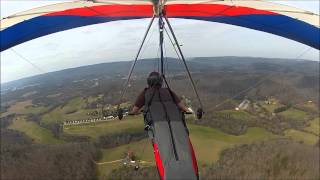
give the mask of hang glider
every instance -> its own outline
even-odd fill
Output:
[[[168,18],[177,18],[201,20],[229,24],[244,27],[277,35],[302,43],[320,50],[319,15],[302,10],[286,6],[258,0],[214,0],[204,1],[196,0],[180,1],[176,0],[172,1],[168,1],[163,2],[162,6]],[[127,0],[119,1],[85,1],[84,0],[55,4],[33,9],[12,15],[1,20],[0,24],[1,28],[0,34],[1,40],[1,51],[33,39],[53,33],[83,26],[109,22],[111,21],[150,18],[157,13],[159,3],[157,0],[149,1],[145,0],[135,1]]]
[[[136,1],[125,0],[109,1],[84,1],[80,1],[61,3],[37,8],[10,16],[1,20],[1,30],[0,34],[1,40],[1,51],[8,49],[16,45],[50,34],[79,27],[114,21],[147,18],[151,18],[151,21],[146,32],[135,59],[130,69],[126,83],[123,88],[120,100],[122,99],[144,43],[155,17],[159,20],[161,76],[166,83],[167,89],[163,89],[153,90],[150,88],[146,90],[145,99],[146,100],[144,113],[146,129],[152,141],[154,153],[159,174],[161,179],[199,179],[197,163],[194,151],[189,136],[183,113],[179,109],[174,99],[164,74],[163,37],[164,25],[168,27],[175,44],[179,44],[168,19],[173,18],[191,19],[215,22],[229,24],[243,27],[274,34],[280,36],[303,43],[319,50],[319,15],[289,7],[256,0],[246,0],[204,1],[194,0],[184,1],[156,0],[148,1],[144,0]],[[192,85],[200,105],[200,107],[197,111],[197,118],[201,119],[203,112],[202,104],[193,80],[190,73],[180,46],[175,46],[172,42],[174,48],[177,48],[178,57],[182,59]],[[118,107],[118,116],[121,120],[123,111]]]

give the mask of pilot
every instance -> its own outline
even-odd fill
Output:
[[[139,95],[136,100],[134,104],[134,106],[130,114],[135,114],[139,113],[139,111],[145,104],[145,95],[148,90],[150,91],[151,90],[158,89],[159,91],[163,91],[168,90],[172,99],[182,112],[190,113],[190,111],[188,109],[177,95],[170,89],[166,88],[162,88],[163,80],[162,76],[157,72],[151,72],[148,77],[147,80],[148,87],[143,90]]]

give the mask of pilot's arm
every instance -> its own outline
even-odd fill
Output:
[[[129,113],[131,115],[135,115],[139,113],[139,110],[142,109],[136,106],[135,105]]]
[[[132,109],[129,114],[133,115],[138,114],[140,110],[143,106],[145,103],[145,91],[147,90],[143,90],[139,95],[136,100]]]
[[[185,106],[181,99],[182,98],[180,98],[172,91],[171,90],[172,95],[174,99],[174,100],[181,111],[185,112],[189,112],[188,108]]]
[[[185,112],[189,112],[189,109],[186,107],[182,101],[180,101],[177,105],[180,109],[181,111]]]

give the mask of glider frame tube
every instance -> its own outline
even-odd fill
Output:
[[[148,35],[154,21],[155,17],[156,16],[153,16],[149,24],[145,33],[142,41],[139,48],[135,58],[134,61],[133,61],[127,77],[127,79],[123,86],[121,93],[120,100],[119,98],[119,103],[117,109],[121,108],[120,107],[120,104],[126,91],[128,84],[131,78],[131,76],[137,61],[141,52],[143,46]]]

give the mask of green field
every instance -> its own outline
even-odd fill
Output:
[[[316,144],[319,140],[319,136],[316,136],[316,135],[301,131],[300,131],[293,129],[288,129],[290,130],[286,130],[285,133],[286,136],[291,138],[293,140],[301,142],[312,145]]]
[[[319,126],[320,121],[319,120],[320,118],[316,118],[312,120],[311,119],[309,126],[305,127],[302,131],[291,129],[285,131],[285,135],[296,141],[304,142],[304,143],[312,145],[316,144],[319,140],[320,124]]]
[[[253,142],[270,139],[281,138],[281,136],[277,136],[263,129],[259,128],[249,128],[247,132],[243,135],[237,136],[231,135],[223,132],[218,129],[212,128],[196,125],[189,124],[188,127],[189,127],[191,140],[193,144],[198,162],[200,168],[207,164],[211,164],[215,162],[219,159],[220,154],[224,149],[232,147],[237,145],[244,144],[249,144]],[[103,155],[101,160],[98,162],[108,162],[124,158],[126,153],[130,150],[136,153],[135,155],[140,159],[151,163],[148,165],[154,165],[154,161],[153,152],[150,141],[147,139],[143,140],[139,141],[109,149],[103,149],[102,152]],[[286,136],[298,141],[303,141],[307,144],[315,144],[318,140],[320,138],[311,134],[295,130],[286,130]],[[99,177],[106,177],[112,170],[117,168],[121,166],[122,162],[117,162],[109,164],[98,165],[98,171]]]
[[[306,112],[293,108],[289,108],[289,109],[283,112],[279,113],[278,114],[286,118],[290,119],[297,120],[301,121],[306,119],[307,117],[308,119],[308,114]]]
[[[49,124],[52,122],[62,122],[66,121],[83,120],[91,118],[93,118],[86,113],[88,113],[94,111],[91,109],[82,109],[70,114],[65,114],[64,109],[59,107],[52,111],[42,116],[41,124],[42,123]]]
[[[192,140],[197,157],[200,164],[205,163],[211,163],[218,160],[221,151],[227,148],[238,144],[242,144],[251,143],[257,141],[269,139],[278,137],[271,133],[261,128],[249,128],[245,134],[238,136],[232,135],[225,133],[218,129],[212,128],[196,125],[189,125],[190,135],[191,140]]]
[[[317,106],[318,105],[312,102],[307,102],[303,104],[302,103],[302,107],[306,108],[312,111],[319,113],[319,107]]]
[[[96,111],[101,112],[101,109],[99,108],[90,109],[86,109],[87,103],[90,103],[96,101],[101,97],[97,96],[99,97],[90,97],[86,98],[78,97],[71,100],[67,103],[54,109],[48,113],[42,116],[41,121],[41,123],[48,124],[55,122],[73,121],[78,120],[84,120],[94,118],[99,118],[99,116],[95,116],[89,115],[87,114]],[[130,104],[126,103],[122,103],[119,107],[126,107]]]
[[[42,118],[41,123],[48,124],[52,123],[53,122],[60,122],[78,120],[83,120],[87,119],[92,118],[88,113],[93,111],[97,109],[85,109],[85,104],[86,106],[85,99],[80,97],[79,97],[71,100],[66,104],[62,106],[60,106],[42,116]]]
[[[34,122],[25,121],[27,120],[22,116],[21,116],[17,118],[13,121],[13,122],[9,127],[9,129],[11,129],[19,131],[26,134],[28,136],[36,143],[47,144],[56,144],[63,143],[63,141],[55,138],[52,133],[48,130],[39,126],[39,125]]]
[[[254,142],[278,137],[269,132],[263,129],[259,128],[249,128],[247,132],[243,135],[237,136],[227,134],[217,129],[196,125],[189,124],[188,126],[190,131],[190,137],[194,147],[199,165],[200,167],[206,164],[210,164],[217,161],[221,152],[225,149],[236,145],[250,143]],[[150,162],[149,166],[154,164],[154,160],[152,147],[149,139],[145,139],[140,141],[108,149],[102,149],[102,159],[98,162],[108,162],[124,158],[126,153],[129,151],[133,151],[138,158],[144,161]],[[108,164],[99,165],[99,175],[103,177],[115,168],[121,165],[121,163],[114,163]]]
[[[103,149],[101,150],[102,154],[102,158],[99,161],[99,163],[107,163],[105,164],[98,165],[98,176],[101,178],[108,175],[112,170],[117,168],[121,166],[123,162],[119,162],[109,163],[110,162],[121,159],[125,158],[126,154],[129,150],[133,152],[139,159],[145,161],[150,162],[149,165],[155,165],[154,160],[153,152],[151,143],[148,139],[144,139],[144,140],[139,141],[128,144],[123,145],[113,148],[107,149]]]
[[[215,112],[214,116],[225,118],[229,118],[243,121],[247,121],[253,118],[254,118],[254,116],[245,111],[241,110],[238,111],[234,110],[225,110],[221,111]]]
[[[305,127],[304,130],[311,133],[315,134],[319,136],[320,134],[320,118],[318,118],[320,117],[316,118],[311,121],[310,122],[309,126]]]
[[[13,114],[21,115],[34,114],[39,114],[47,111],[49,109],[46,107],[33,105],[31,100],[26,100],[28,101],[21,101],[14,104],[9,107],[11,108],[8,108],[7,112],[1,114],[1,117],[8,116],[6,115]]]

